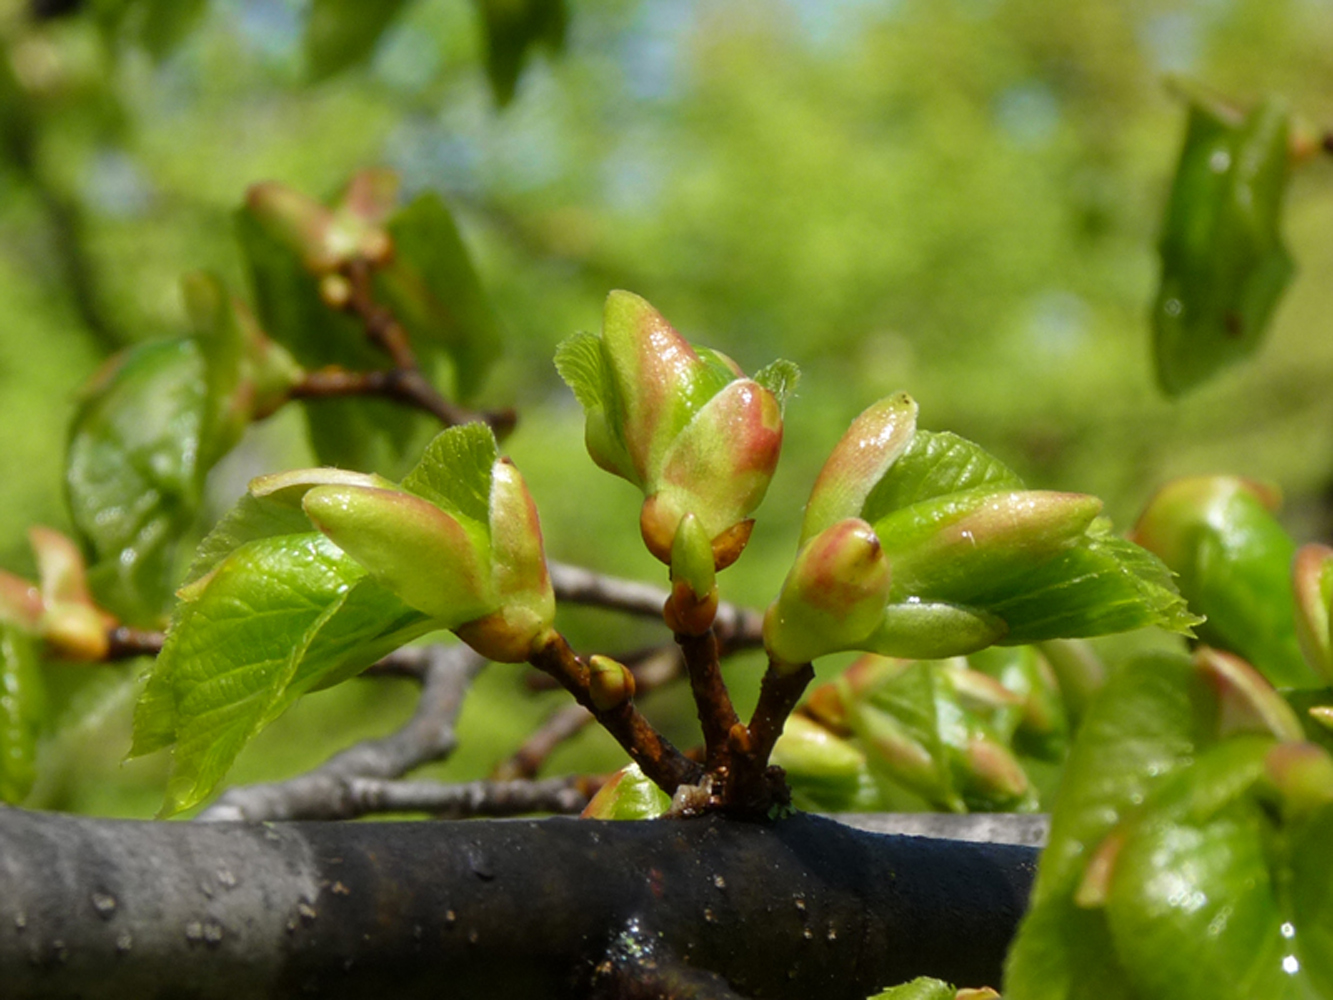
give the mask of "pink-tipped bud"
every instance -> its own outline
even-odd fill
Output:
[[[1333,602],[1333,548],[1318,544],[1308,544],[1299,549],[1293,563],[1293,588],[1295,599],[1295,620],[1297,637],[1306,660],[1328,681],[1333,682],[1333,651],[1330,633],[1330,606]]]
[[[801,533],[801,545],[832,524],[845,518],[861,516],[870,493],[910,444],[916,429],[917,405],[908,395],[901,393],[879,401],[861,413],[836,445],[817,478],[807,505]]]
[[[832,525],[814,537],[801,549],[776,601],[767,611],[764,624],[765,646],[776,664],[795,666],[831,652],[857,648],[881,623],[890,585],[890,567],[874,531],[865,521],[852,517]]]

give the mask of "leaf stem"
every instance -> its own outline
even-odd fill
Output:
[[[631,697],[609,709],[598,709],[591,696],[588,667],[574,652],[562,635],[553,631],[547,641],[536,648],[528,661],[536,668],[551,675],[616,739],[649,779],[671,795],[680,785],[696,783],[703,773],[701,766],[690,760],[653,728],[638,710]]]

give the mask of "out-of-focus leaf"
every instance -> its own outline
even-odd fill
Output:
[[[304,44],[310,75],[315,81],[326,78],[369,58],[381,36],[403,5],[403,0],[313,0],[306,28]]]
[[[1189,477],[1169,483],[1150,502],[1132,533],[1138,542],[1159,555],[1177,577],[1178,586],[1193,610],[1207,617],[1197,632],[1203,641],[1243,656],[1279,687],[1313,687],[1321,682],[1302,654],[1297,637],[1291,574],[1296,545],[1269,509],[1271,505],[1259,487],[1235,477]]]
[[[1169,396],[1185,392],[1256,349],[1294,269],[1280,235],[1282,204],[1288,177],[1288,114],[1278,102],[1268,100],[1242,119],[1203,100],[1192,100],[1186,138],[1167,209],[1160,244],[1162,277],[1152,315],[1158,380]]]
[[[865,755],[852,739],[841,737],[804,715],[792,714],[786,721],[783,732],[773,750],[770,762],[784,769],[793,794],[793,802],[797,808],[831,812],[854,811],[872,811],[880,807],[881,799]]]
[[[1155,791],[1120,836],[1124,839],[1115,857],[1104,910],[1122,966],[1142,996],[1169,996],[1246,1000],[1256,996],[1277,999],[1310,996],[1299,982],[1300,968],[1284,970],[1283,957],[1300,948],[1303,940],[1285,941],[1280,928],[1288,919],[1271,878],[1267,844],[1273,834],[1269,817],[1249,791],[1262,774],[1271,739],[1249,736],[1219,743]]]
[[[257,315],[264,330],[308,370],[336,364],[358,372],[388,368],[388,358],[370,344],[361,326],[350,317],[328,307],[320,297],[317,279],[305,268],[297,254],[263,227],[247,206],[237,212],[237,236],[249,268]],[[329,465],[373,471],[395,478],[401,475],[411,456],[419,453],[438,426],[430,417],[383,399],[305,399],[303,403],[312,446],[319,461]]]
[[[1128,661],[1111,678],[1085,718],[1067,762],[1048,843],[1033,891],[1031,908],[1009,953],[1004,993],[1013,1000],[1069,1000],[1087,995],[1083,984],[1097,983],[1098,996],[1126,1000],[1136,997],[1117,961],[1103,912],[1079,907],[1072,900],[1090,857],[1120,819],[1142,802],[1151,786],[1189,763],[1198,749],[1209,742],[1215,725],[1216,705],[1205,681],[1184,656],[1154,654]]]
[[[98,601],[128,623],[157,625],[175,585],[178,541],[195,517],[200,502],[203,472],[199,460],[208,397],[198,345],[189,339],[141,345],[131,350],[111,373],[102,377],[85,398],[73,423],[67,456],[66,491],[73,522],[91,552],[89,577]]]
[[[399,645],[433,628],[435,624],[368,578],[362,568],[319,533],[311,532],[252,540],[230,553],[179,607],[135,718],[134,756],[175,743],[165,814],[177,812],[203,800],[223,777],[240,749],[302,693],[344,679]]]
[[[377,276],[376,287],[406,329],[423,368],[432,372],[440,355],[445,353],[453,363],[455,392],[464,402],[475,394],[501,350],[499,324],[448,207],[437,193],[425,192],[390,218],[387,228],[394,245],[394,258]]]
[[[1290,967],[1289,954],[1296,959],[1312,987],[1308,996],[1333,996],[1333,850],[1329,850],[1328,833],[1333,823],[1333,804],[1329,804],[1309,815],[1287,838],[1287,853],[1289,868],[1288,885],[1292,935],[1288,937],[1285,927],[1280,928],[1289,947],[1282,957],[1284,968]],[[1299,952],[1289,946],[1297,935]]]
[[[32,787],[36,773],[35,763],[37,735],[45,712],[44,689],[37,662],[36,639],[16,626],[0,621],[0,802],[15,804],[22,802]]]
[[[496,103],[502,108],[512,100],[529,49],[539,42],[558,52],[563,45],[567,19],[565,0],[475,0],[482,16],[487,42],[487,70]]]

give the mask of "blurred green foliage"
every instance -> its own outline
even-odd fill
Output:
[[[787,411],[786,452],[745,557],[721,579],[725,597],[760,605],[770,600],[795,549],[802,501],[829,447],[867,401],[907,388],[921,404],[923,426],[977,439],[1035,487],[1095,492],[1125,527],[1156,484],[1175,474],[1225,471],[1279,482],[1296,536],[1327,536],[1333,463],[1333,340],[1323,335],[1333,251],[1333,176],[1324,162],[1302,171],[1287,194],[1287,243],[1300,269],[1256,362],[1230,371],[1176,404],[1154,388],[1147,320],[1157,277],[1155,246],[1186,117],[1161,80],[1182,72],[1247,106],[1280,94],[1300,121],[1333,123],[1333,5],[1326,0],[1065,0],[569,0],[561,55],[529,51],[511,102],[501,111],[488,83],[485,3],[409,0],[362,63],[313,83],[302,28],[311,5],[294,0],[212,0],[161,38],[142,21],[73,16],[36,24],[22,0],[0,0],[0,565],[31,574],[23,531],[31,522],[69,527],[60,492],[66,429],[82,383],[118,345],[188,332],[179,275],[202,267],[245,289],[232,218],[248,184],[270,178],[330,198],[357,168],[382,164],[401,172],[408,197],[431,190],[447,199],[503,321],[506,353],[478,400],[521,409],[520,429],[505,443],[538,499],[551,556],[651,580],[661,572],[637,541],[637,491],[595,470],[583,449],[581,412],[549,363],[557,342],[575,330],[596,330],[607,289],[625,287],[649,298],[688,338],[727,352],[749,371],[777,355],[800,362],[805,378]],[[236,779],[291,773],[294,754],[318,760],[368,724],[359,712],[388,698],[367,681],[317,698],[238,764]],[[468,704],[460,753],[446,771],[479,773],[512,748],[549,701],[511,700],[522,674],[494,667]],[[298,420],[257,427],[209,479],[212,511],[228,508],[250,476],[309,461]],[[103,681],[68,688],[101,708],[105,737],[70,729],[52,761],[118,757],[130,700]],[[601,612],[564,612],[573,638],[614,653],[658,632]],[[138,799],[86,791],[57,764],[37,782],[42,803],[135,812]],[[610,742],[591,732],[552,763],[617,766]],[[757,672],[747,660],[732,667],[742,704]],[[162,780],[151,766],[118,772],[126,785]]]

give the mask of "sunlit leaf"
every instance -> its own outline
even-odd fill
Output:
[[[36,639],[13,625],[0,622],[0,803],[21,803],[32,787],[36,774],[36,748],[38,731],[45,712],[44,688],[37,661]]]
[[[1022,483],[1018,476],[979,446],[948,432],[931,432],[918,429],[902,455],[898,458],[866,499],[862,516],[873,524],[891,513],[912,505],[966,490],[991,490],[1022,489]]]
[[[954,1000],[956,992],[953,986],[940,980],[922,977],[904,984],[887,989],[873,996],[868,1000]]]
[[[135,756],[174,743],[171,778],[164,813],[174,813],[198,803],[212,791],[246,743],[303,692],[344,679],[399,645],[435,626],[367,577],[363,569],[319,533],[308,533],[255,539],[240,546],[218,564],[178,610],[136,715]]]
[[[311,77],[315,80],[324,79],[367,59],[373,51],[379,39],[403,5],[404,0],[313,0],[305,33],[305,51]]]
[[[395,248],[393,258],[377,277],[376,287],[406,329],[423,369],[433,372],[436,358],[443,353],[452,361],[456,396],[465,401],[475,395],[502,349],[498,319],[485,292],[449,208],[438,194],[426,191],[390,218],[387,227]]]
[[[1158,380],[1167,394],[1178,395],[1202,383],[1218,371],[1257,349],[1278,301],[1295,271],[1281,238],[1281,210],[1288,178],[1288,114],[1280,104],[1268,100],[1242,119],[1204,100],[1191,101],[1188,129],[1166,213],[1160,244],[1163,275],[1152,314]]]
[[[667,795],[642,773],[637,764],[630,764],[613,775],[602,787],[585,808],[583,818],[607,820],[642,820],[658,818],[670,808],[671,800]]]

